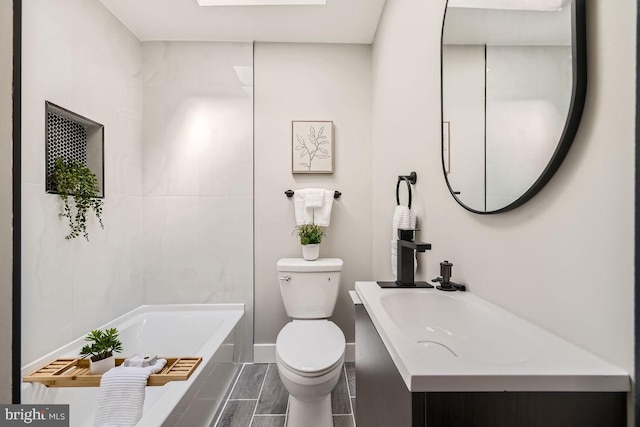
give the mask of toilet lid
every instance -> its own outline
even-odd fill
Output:
[[[343,356],[345,348],[345,338],[343,333],[334,323],[327,320],[301,320],[288,323],[279,333],[276,342],[277,353],[284,363],[295,370],[308,373],[322,371],[335,365]]]

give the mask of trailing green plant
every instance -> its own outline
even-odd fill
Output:
[[[78,160],[71,158],[64,159],[59,157],[55,159],[53,174],[51,178],[54,187],[64,204],[64,209],[60,216],[67,218],[71,232],[64,239],[72,239],[82,234],[88,242],[87,221],[86,215],[89,208],[93,210],[102,228],[104,228],[102,217],[103,200],[98,197],[99,193],[98,183],[95,174]]]
[[[90,332],[85,338],[85,340],[91,343],[82,347],[80,354],[83,358],[88,357],[94,362],[111,357],[114,352],[122,352],[122,344],[119,338],[119,334],[116,328],[111,328],[104,331],[97,329]]]
[[[299,238],[302,245],[313,244],[320,244],[324,235],[324,231],[322,227],[315,224],[301,224],[303,225],[296,226],[294,232]]]

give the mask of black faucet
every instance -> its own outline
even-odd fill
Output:
[[[397,252],[397,280],[393,282],[378,281],[379,286],[383,288],[396,288],[400,287],[413,288],[433,288],[432,284],[422,281],[414,281],[414,251],[420,252],[424,252],[431,249],[431,243],[415,242],[413,239],[416,230],[408,229],[398,229]]]

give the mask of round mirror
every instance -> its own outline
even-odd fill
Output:
[[[536,194],[549,180],[558,168],[569,149],[580,122],[586,91],[586,40],[584,0],[448,0],[442,34],[442,164],[448,187],[457,202],[470,211],[482,214],[504,212],[520,206]]]

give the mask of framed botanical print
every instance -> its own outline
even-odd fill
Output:
[[[333,173],[334,169],[334,130],[332,121],[292,121],[292,173]]]

